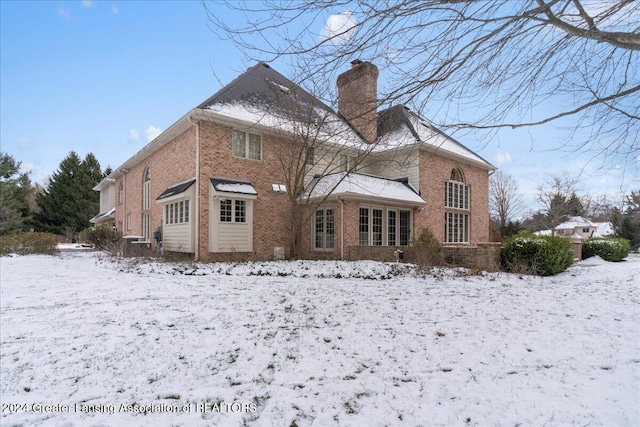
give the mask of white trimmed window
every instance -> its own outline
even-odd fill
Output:
[[[246,200],[232,199],[225,198],[220,200],[220,222],[246,223],[247,211]]]
[[[319,209],[315,212],[314,235],[314,250],[333,250],[335,243],[335,224],[334,209]]]
[[[143,180],[143,205],[142,209],[145,210],[150,209],[150,193],[151,195],[150,186],[151,185],[150,170],[148,166],[144,171]]]
[[[119,184],[119,204],[122,204],[124,200],[124,184],[122,180]]]
[[[356,166],[357,162],[357,157],[348,155],[341,155],[341,158],[340,171],[343,171],[354,170]]]
[[[459,168],[454,168],[451,173],[451,179],[445,182],[445,207],[447,210],[445,213],[445,243],[469,243],[469,233],[470,221],[469,217],[470,201],[470,187],[464,181],[464,176],[462,172]]]
[[[451,212],[445,212],[445,223],[446,243],[469,243],[469,215],[467,214]]]
[[[314,165],[315,161],[315,155],[314,148],[309,147],[305,149],[305,164],[308,165]]]
[[[407,210],[401,210],[385,208],[365,207],[359,208],[359,245],[364,246],[408,246],[410,241],[411,223],[411,212]]]
[[[128,213],[127,216],[127,230],[131,230],[132,228],[132,213]]]
[[[189,199],[177,202],[168,204],[164,206],[165,214],[165,225],[183,224],[189,222],[189,207],[190,201]]]
[[[256,160],[261,160],[262,156],[261,143],[261,136],[243,131],[234,130],[232,137],[232,148],[233,156],[238,157]]]

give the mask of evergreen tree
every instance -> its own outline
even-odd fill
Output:
[[[627,207],[623,215],[616,207],[612,215],[617,237],[622,237],[628,239],[632,250],[638,250],[640,247],[640,191],[637,192],[633,191],[626,198]]]
[[[71,152],[61,163],[57,172],[53,172],[46,190],[37,195],[36,202],[41,211],[37,216],[38,224],[40,229],[58,234],[66,233],[70,229],[76,231],[80,231],[90,226],[89,219],[97,214],[99,207],[99,193],[93,190],[94,186],[99,183],[103,176],[97,159],[90,152],[82,162],[76,152]]]
[[[16,231],[22,230],[29,226],[30,216],[30,211],[28,199],[33,189],[28,174],[19,172],[21,162],[16,162],[14,158],[6,153],[0,153],[0,234],[4,234]]]

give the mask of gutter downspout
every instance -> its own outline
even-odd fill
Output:
[[[340,202],[341,208],[341,235],[340,250],[341,260],[344,260],[344,204],[343,200],[340,199],[340,197],[335,198]]]
[[[199,134],[200,128],[199,121],[194,121],[194,119],[191,115],[189,118],[189,123],[195,124],[196,138],[195,168],[196,174],[196,180],[195,182],[196,186],[195,209],[194,228],[195,240],[194,257],[196,261],[199,259],[199,253],[200,237],[199,233],[200,209],[200,187],[199,183],[200,173],[200,141]]]

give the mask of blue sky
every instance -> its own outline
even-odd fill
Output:
[[[33,181],[42,182],[54,171],[65,156],[72,150],[83,156],[92,151],[103,167],[117,167],[141,148],[152,138],[250,66],[231,43],[218,40],[208,28],[205,10],[199,1],[162,2],[74,1],[42,1],[32,2],[2,1],[0,31],[1,77],[0,98],[1,149],[23,162],[23,169],[31,171]],[[516,179],[532,207],[535,189],[547,176],[565,173],[574,176],[581,172],[581,189],[595,194],[606,193],[612,196],[617,192],[638,189],[640,178],[638,163],[634,161],[612,165],[606,169],[599,169],[590,155],[562,154],[548,150],[560,144],[557,128],[547,127],[501,132],[488,143],[464,138],[459,140]],[[286,75],[292,75],[286,64],[270,63],[275,69]],[[238,19],[220,7],[214,6],[213,13],[226,14],[225,19]],[[324,31],[320,22],[317,33]]]

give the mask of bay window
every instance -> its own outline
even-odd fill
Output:
[[[359,210],[359,245],[364,246],[408,246],[410,241],[411,231],[411,212],[408,210],[403,210],[387,208],[361,207]]]

